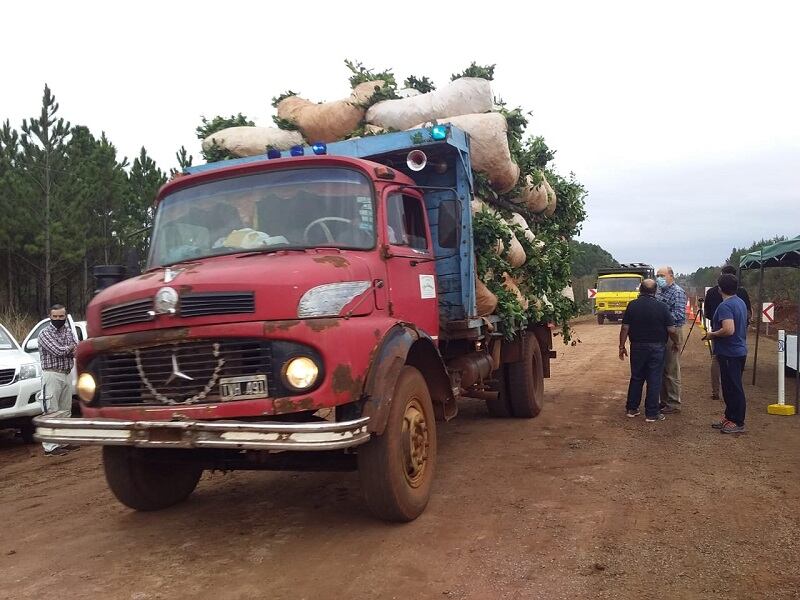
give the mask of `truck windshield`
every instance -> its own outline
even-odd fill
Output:
[[[641,279],[632,277],[628,277],[624,278],[611,278],[599,279],[597,283],[597,292],[633,292],[638,291],[638,288],[641,282]]]
[[[299,249],[324,246],[351,249],[370,249],[375,245],[374,203],[371,183],[365,176],[354,170],[343,168],[298,168],[230,178],[197,185],[166,196],[159,205],[154,224],[149,264],[150,268],[211,256],[240,252],[287,248]]]

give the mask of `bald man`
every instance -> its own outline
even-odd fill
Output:
[[[664,365],[665,344],[671,341],[672,346],[677,345],[677,336],[672,317],[665,305],[656,299],[657,285],[653,279],[646,279],[640,284],[640,296],[628,304],[623,317],[620,335],[619,357],[622,361],[627,354],[625,344],[630,336],[630,365],[631,375],[629,383],[626,406],[626,416],[633,418],[640,414],[639,408],[645,381],[647,385],[645,401],[645,420],[650,423],[665,420],[659,409],[659,398]]]
[[[686,305],[687,297],[685,292],[675,281],[673,268],[669,266],[663,266],[658,269],[656,276],[656,281],[658,288],[657,298],[666,305],[672,317],[678,338],[678,345],[667,344],[665,351],[664,370],[661,389],[660,400],[661,412],[665,414],[680,412],[681,406],[680,348],[683,344],[684,337],[683,330],[686,320]]]

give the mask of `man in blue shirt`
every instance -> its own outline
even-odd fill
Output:
[[[712,425],[723,433],[742,433],[745,429],[744,425],[746,408],[746,400],[743,387],[742,376],[747,353],[746,337],[748,312],[744,301],[736,295],[738,287],[738,280],[733,274],[722,274],[718,280],[718,285],[723,301],[716,310],[712,319],[712,330],[703,337],[713,341],[713,351],[719,361],[723,399],[726,406],[724,418],[719,422]]]
[[[680,349],[683,344],[683,327],[686,321],[686,306],[687,298],[685,292],[675,281],[673,267],[665,266],[658,269],[656,280],[659,289],[657,297],[661,302],[665,303],[672,317],[678,337],[678,347],[676,351],[672,344],[667,344],[665,349],[664,368],[660,398],[661,413],[679,413],[681,404],[681,392]]]

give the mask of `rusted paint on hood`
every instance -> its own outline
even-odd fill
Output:
[[[110,350],[129,348],[139,348],[157,345],[164,343],[184,340],[188,338],[189,332],[189,327],[180,327],[182,328],[157,329],[110,336],[105,336],[90,338],[88,341],[95,352],[102,352]]]
[[[314,258],[313,261],[322,264],[329,264],[336,268],[345,268],[350,266],[350,262],[345,258],[341,256],[325,256],[323,257]]]

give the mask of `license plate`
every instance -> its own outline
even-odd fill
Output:
[[[221,400],[235,400],[259,397],[265,397],[268,395],[266,375],[254,375],[252,376],[245,376],[224,378],[220,379],[220,396]]]

